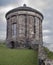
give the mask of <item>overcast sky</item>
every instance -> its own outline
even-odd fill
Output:
[[[24,3],[28,5],[27,6],[31,7],[38,10],[44,15],[44,19],[42,24],[43,28],[43,41],[45,42],[44,45],[47,46],[51,51],[53,48],[53,15],[52,17],[53,13],[53,0],[0,0],[0,40],[5,40],[6,36],[6,23],[5,14],[10,10],[19,6],[23,6]]]

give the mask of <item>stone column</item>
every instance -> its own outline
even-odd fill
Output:
[[[41,44],[43,43],[42,32],[42,22],[39,18],[39,40]]]
[[[18,14],[17,16],[17,20],[16,18],[17,26],[16,31],[17,37],[16,35],[17,42],[19,39],[19,26],[18,22],[19,24],[18,20],[19,22],[18,18]]]
[[[8,39],[11,39],[12,35],[11,23],[11,17],[8,21],[8,30],[7,35],[8,33]]]
[[[35,17],[36,22],[35,27],[36,25],[36,40],[40,41],[39,40],[39,18]]]
[[[34,16],[34,37],[36,40],[36,20]]]

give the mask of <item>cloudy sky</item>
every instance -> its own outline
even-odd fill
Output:
[[[43,41],[45,42],[44,45],[47,46],[51,51],[53,48],[53,15],[52,17],[53,13],[53,0],[0,0],[0,40],[5,40],[6,36],[6,23],[5,14],[10,10],[19,6],[23,6],[24,3],[28,5],[27,6],[31,7],[38,10],[44,15],[44,19],[42,24],[43,26]]]

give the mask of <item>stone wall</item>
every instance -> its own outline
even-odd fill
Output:
[[[50,59],[46,59],[45,61],[45,65],[53,65],[53,60]]]
[[[21,46],[23,43],[23,46],[25,42],[26,43],[27,38],[30,42],[29,43],[35,39],[36,40],[40,42],[41,42],[42,45],[42,17],[40,16],[41,15],[33,12],[25,11],[19,11],[17,12],[13,12],[15,13],[8,14],[7,19],[7,36],[6,41],[10,44],[11,41],[14,41],[15,42],[15,46],[16,46],[16,42],[18,42],[17,45],[19,43]],[[16,24],[16,36],[17,37],[13,36],[12,32],[13,33],[12,25],[15,24]],[[39,42],[39,44],[40,44],[40,43]]]

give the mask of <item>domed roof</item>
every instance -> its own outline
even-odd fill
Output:
[[[19,11],[29,11],[37,13],[41,15],[43,19],[43,15],[38,11],[30,7],[27,7],[25,3],[23,6],[13,9],[8,12],[7,11],[6,18],[8,14]]]

